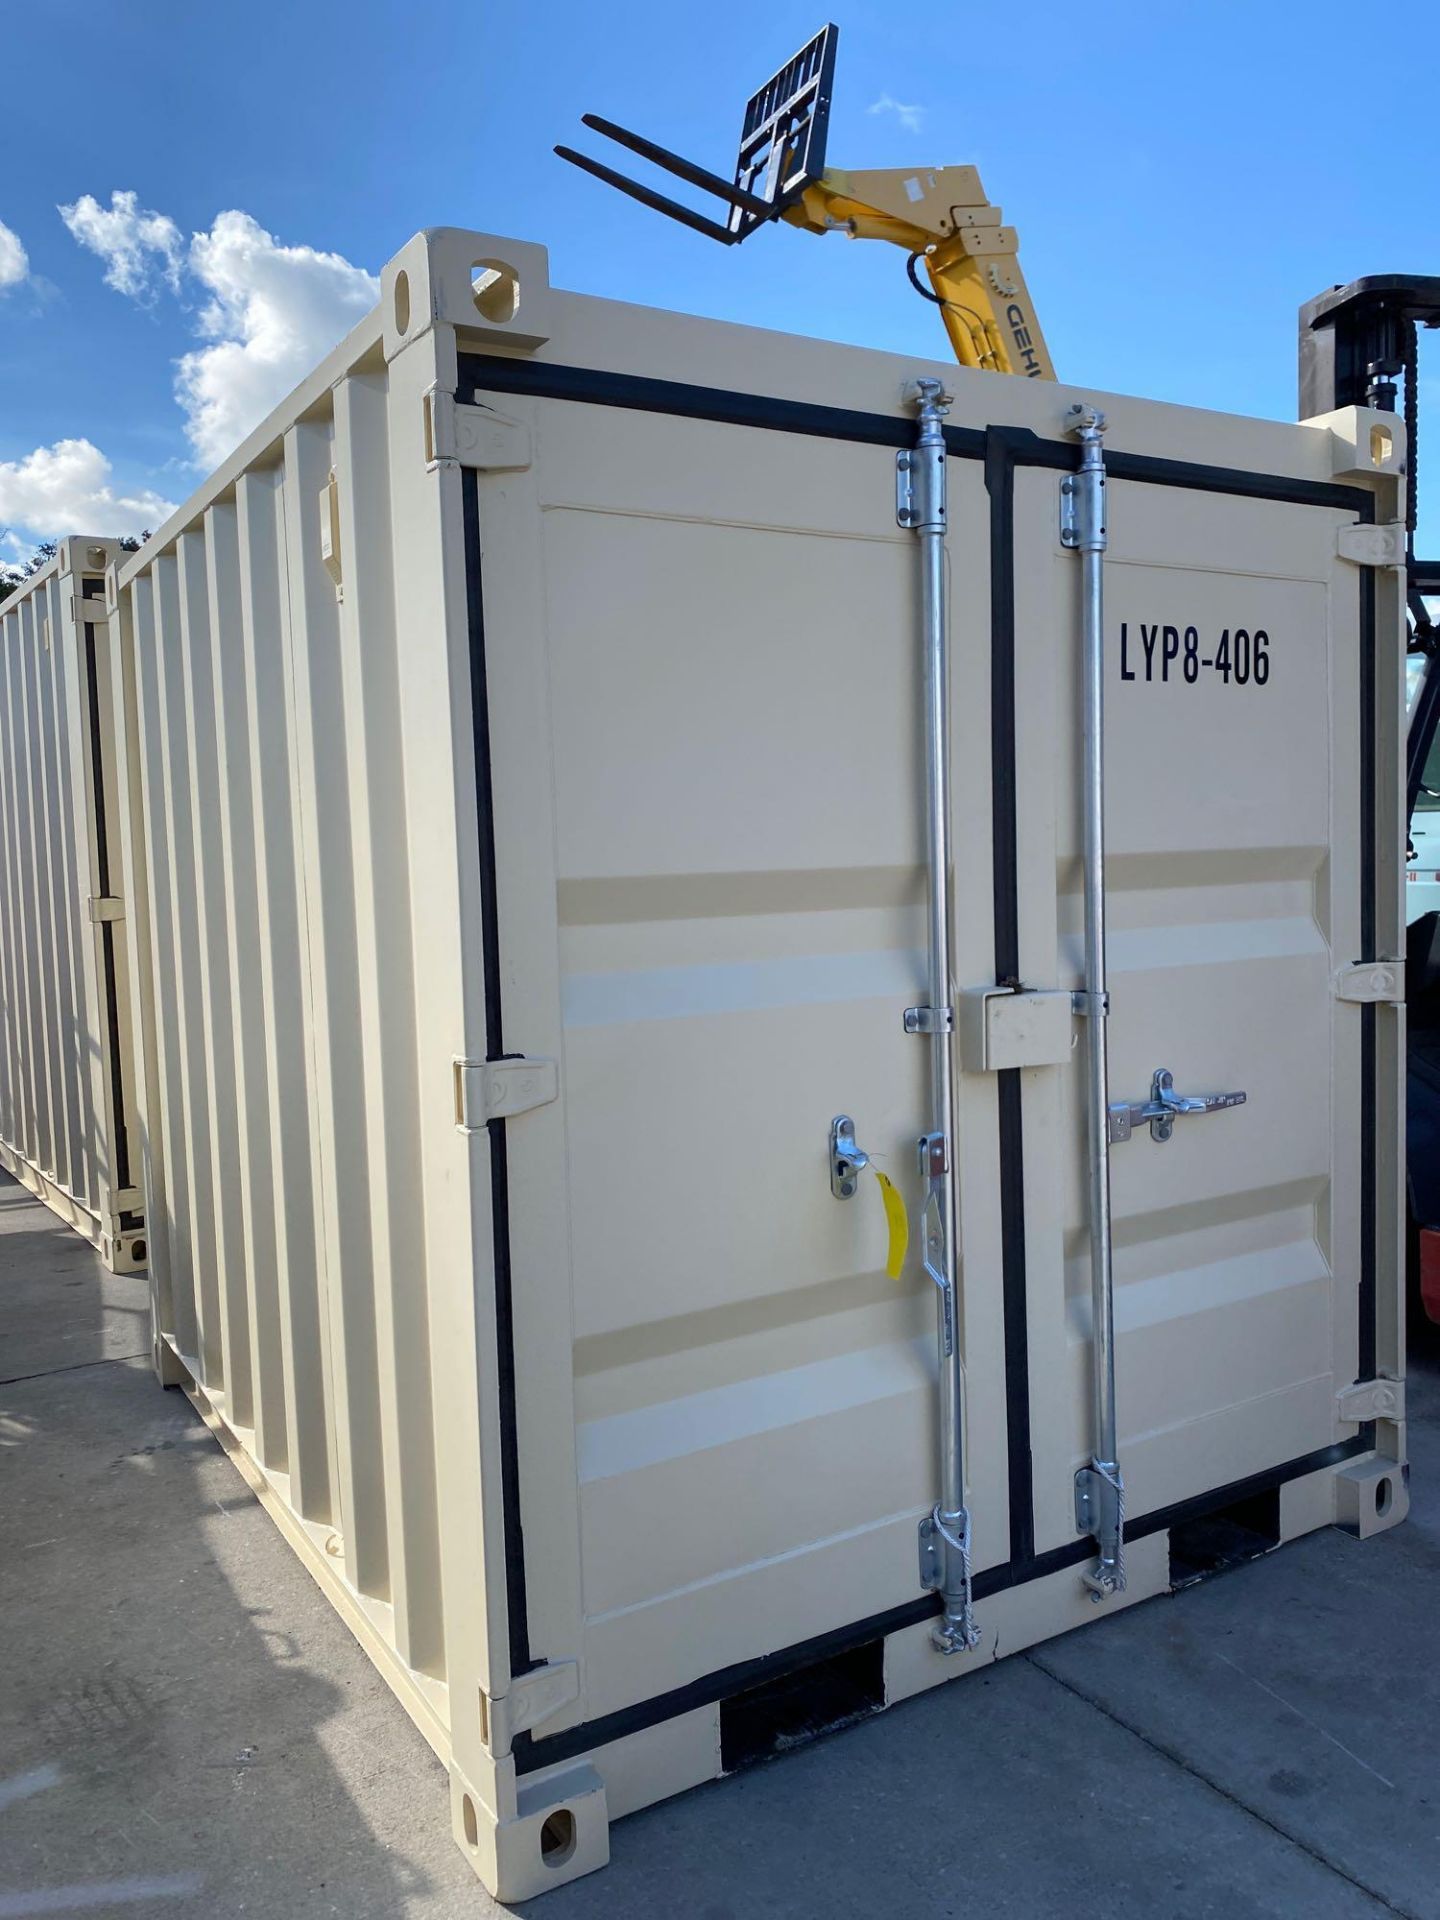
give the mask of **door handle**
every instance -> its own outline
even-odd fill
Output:
[[[1245,1104],[1247,1096],[1244,1091],[1191,1095],[1176,1093],[1171,1070],[1161,1068],[1155,1071],[1149,1100],[1142,1102],[1119,1102],[1110,1104],[1108,1131],[1110,1143],[1117,1144],[1128,1141],[1135,1126],[1149,1121],[1152,1139],[1162,1144],[1171,1139],[1175,1119],[1183,1115],[1215,1112]]]

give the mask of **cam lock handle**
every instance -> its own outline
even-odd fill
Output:
[[[1155,1070],[1149,1101],[1136,1103],[1118,1102],[1109,1106],[1108,1135],[1111,1145],[1128,1141],[1135,1126],[1149,1121],[1152,1139],[1162,1144],[1171,1138],[1176,1117],[1191,1114],[1203,1114],[1244,1105],[1248,1096],[1243,1090],[1194,1096],[1175,1093],[1172,1072],[1164,1068]]]

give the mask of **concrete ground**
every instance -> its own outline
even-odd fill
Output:
[[[1393,1914],[1440,1917],[1440,1716],[1435,1675],[1440,1587],[1440,1351],[1428,1340],[1412,1357],[1413,1512],[1407,1524],[1366,1545],[1329,1530],[1171,1599],[1161,1599],[919,1699],[785,1758],[616,1824],[611,1868],[536,1903],[545,1920],[693,1919],[1100,1915],[1110,1920],[1302,1915],[1311,1920]],[[0,1917],[111,1911],[182,1920],[486,1916],[497,1910],[450,1841],[443,1771],[181,1396],[158,1389],[146,1364],[144,1279],[107,1277],[86,1247],[13,1183],[0,1183]]]

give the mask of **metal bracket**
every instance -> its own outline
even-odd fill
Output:
[[[99,924],[119,922],[125,920],[125,904],[123,898],[114,896],[90,896],[88,902],[88,915],[92,924]]]
[[[956,1335],[954,1287],[949,1275],[952,1262],[947,1260],[944,1191],[950,1163],[948,1142],[944,1132],[932,1132],[921,1136],[917,1144],[918,1165],[921,1178],[927,1182],[928,1190],[922,1213],[922,1262],[924,1271],[937,1287],[941,1297],[941,1344],[946,1358],[953,1353]]]
[[[968,1511],[962,1509],[948,1525],[937,1505],[918,1525],[919,1584],[923,1590],[961,1597],[958,1617],[948,1617],[934,1626],[930,1639],[938,1652],[948,1654],[972,1651],[981,1644],[982,1634],[971,1613],[970,1521]]]
[[[1247,1096],[1244,1091],[1188,1096],[1175,1093],[1172,1072],[1161,1067],[1154,1072],[1150,1100],[1136,1103],[1119,1102],[1110,1104],[1108,1136],[1111,1144],[1121,1144],[1130,1139],[1133,1127],[1148,1120],[1153,1140],[1164,1145],[1171,1138],[1175,1119],[1183,1115],[1208,1113],[1233,1108],[1246,1103]]]
[[[1103,464],[1063,476],[1059,491],[1059,531],[1061,546],[1068,550],[1105,551],[1107,544]],[[1101,410],[1077,402],[1069,409],[1063,428],[1068,433],[1103,434],[1107,418]]]
[[[1124,1488],[1118,1467],[1107,1467],[1094,1460],[1077,1471],[1074,1484],[1076,1533],[1092,1535],[1100,1551],[1096,1567],[1081,1576],[1096,1603],[1125,1590],[1126,1580],[1124,1553]]]
[[[917,1144],[918,1167],[921,1178],[927,1180],[939,1178],[947,1172],[949,1167],[947,1143],[943,1133],[934,1133],[921,1136]]]
[[[527,470],[533,461],[530,428],[483,405],[457,403],[454,393],[436,384],[422,394],[425,460],[427,471],[443,466],[467,467],[488,472]]]
[[[1059,494],[1059,529],[1061,545],[1068,550],[1079,546],[1079,485],[1077,476],[1067,474],[1061,480]]]
[[[833,1196],[843,1200],[854,1196],[858,1186],[858,1174],[869,1165],[869,1155],[858,1147],[852,1118],[842,1114],[832,1120],[830,1131],[830,1182]]]
[[[484,1697],[489,1748],[495,1757],[502,1758],[509,1754],[515,1737],[522,1731],[532,1730],[578,1699],[580,1690],[578,1661],[568,1660],[546,1663],[512,1679],[508,1693],[496,1698]]]
[[[918,1533],[919,1583],[923,1591],[944,1591],[944,1553],[933,1514],[925,1517],[919,1522]]]
[[[1367,1381],[1357,1382],[1337,1393],[1336,1400],[1337,1416],[1341,1421],[1361,1424],[1377,1420],[1403,1421],[1405,1417],[1405,1382],[1397,1379],[1378,1378]]]
[[[1337,551],[1340,558],[1362,566],[1403,568],[1406,564],[1406,529],[1402,522],[1380,524],[1358,523],[1337,528]]]
[[[1334,977],[1334,993],[1339,1000],[1362,1004],[1385,1004],[1404,1005],[1404,962],[1398,959],[1387,958],[1374,961],[1348,964],[1338,969]]]
[[[903,1019],[904,1030],[907,1034],[918,1035],[951,1034],[954,1030],[955,1024],[954,1008],[948,1006],[939,1008],[929,1007],[913,1007],[905,1009]]]
[[[471,1134],[481,1131],[490,1121],[512,1117],[555,1101],[558,1096],[558,1064],[552,1059],[514,1056],[491,1061],[485,1061],[456,1057],[453,1062],[454,1082],[455,1124],[462,1133]]]
[[[947,510],[943,463],[946,457],[943,445],[920,444],[897,452],[895,460],[896,480],[896,520],[900,527],[913,530],[928,526],[943,530],[946,524]],[[938,406],[948,406],[951,395],[938,390],[933,399]],[[938,389],[940,382],[930,382]]]

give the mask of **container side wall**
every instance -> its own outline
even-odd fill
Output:
[[[416,1005],[415,964],[410,938],[413,911],[401,725],[401,667],[391,538],[390,441],[385,377],[354,374],[337,388],[334,454],[344,589],[339,605],[341,694],[347,741],[345,799],[352,823],[355,978],[360,1054],[364,1062],[362,1195],[355,1209],[355,1229],[368,1240],[375,1313],[374,1398],[364,1417],[375,1426],[384,1494],[384,1555],[398,1650],[411,1666],[443,1673],[441,1594],[437,1578],[438,1538],[427,1289],[415,1284],[424,1234],[417,1037],[409,1010]]]
[[[135,595],[120,595],[113,570],[105,584],[111,623],[111,729],[115,750],[113,804],[115,876],[129,905],[123,979],[131,1039],[120,1060],[132,1089],[131,1174],[143,1195],[161,1201],[146,1213],[146,1243],[150,1301],[152,1359],[162,1384],[174,1381],[175,1363],[170,1342],[176,1340],[176,1316],[171,1279],[171,1244],[163,1202],[166,1189],[159,1073],[159,1009],[152,970],[153,904],[149,879],[150,846],[144,800],[145,778],[135,634],[135,602],[149,593],[149,582],[143,582]]]
[[[18,693],[20,624],[17,609],[0,616],[0,906],[3,910],[5,938],[0,943],[0,990],[3,994],[4,1111],[0,1119],[0,1136],[21,1156],[32,1152],[34,1107],[28,1051],[23,1043],[27,1022],[23,957],[24,923],[22,919],[21,848],[18,813],[17,773],[13,720]]]
[[[240,581],[239,507],[233,501],[213,505],[205,519],[205,596],[210,612],[210,681],[214,720],[215,838],[207,849],[207,872],[218,873],[223,897],[212,920],[211,994],[225,1003],[230,1029],[229,1059],[217,1052],[214,1148],[217,1180],[224,1181],[233,1211],[226,1247],[227,1303],[233,1316],[243,1315],[249,1391],[248,1412],[256,1456],[263,1464],[284,1471],[288,1456],[273,1211],[274,1179],[267,1119],[263,1018],[260,1013],[259,926]],[[223,1084],[232,1104],[227,1108],[218,1090]]]
[[[142,854],[147,877],[149,977],[141,983],[140,1002],[149,1015],[149,1038],[153,1048],[155,1092],[150,1128],[152,1151],[146,1206],[153,1234],[159,1237],[165,1252],[170,1294],[168,1320],[164,1302],[157,1300],[158,1332],[171,1339],[193,1373],[201,1373],[199,1323],[193,1296],[188,1157],[185,1140],[179,1058],[181,1015],[176,985],[176,908],[165,768],[167,756],[160,699],[161,666],[156,617],[158,583],[153,571],[141,577],[128,597],[135,686],[135,754],[132,795],[138,790]]]
[[[5,813],[0,839],[0,988],[5,1006],[0,1056],[0,1160],[99,1247],[108,1264],[133,1264],[121,1233],[140,1227],[125,1161],[123,1081],[116,1078],[117,1050],[123,1042],[126,998],[107,966],[126,906],[106,881],[107,832],[105,767],[114,765],[113,719],[100,680],[108,666],[103,574],[108,545],[67,539],[49,566],[10,595],[0,613],[0,805]]]
[[[398,376],[373,352],[308,403],[263,452],[116,581],[135,664],[133,771],[127,779],[132,864],[149,872],[142,987],[148,1181],[166,1258],[155,1296],[161,1346],[282,1527],[437,1749],[488,1804],[499,1800],[483,1735],[482,1692],[509,1685],[487,1601],[479,1434],[493,1412],[493,1302],[488,1302],[488,1138],[456,1127],[454,1058],[486,1047],[460,474],[426,461],[423,394],[435,381],[435,342],[410,348]],[[463,1695],[466,1711],[452,1747],[451,1699]]]
[[[250,1170],[252,1202],[265,1227],[251,1232],[248,1253],[252,1293],[269,1293],[262,1268],[273,1247],[275,1351],[256,1358],[263,1381],[278,1360],[285,1446],[260,1464],[288,1474],[288,1495],[298,1515],[313,1523],[328,1522],[334,1513],[334,1474],[323,1322],[323,1287],[310,1160],[310,1098],[303,1011],[306,976],[304,913],[297,868],[298,830],[286,661],[288,624],[282,472],[272,467],[242,476],[236,487],[240,627],[249,805],[248,826],[236,820],[235,837],[247,830],[254,848],[255,942],[250,982],[236,994],[247,1089],[253,1075],[261,1118]],[[232,810],[240,806],[239,790],[231,794]]]

